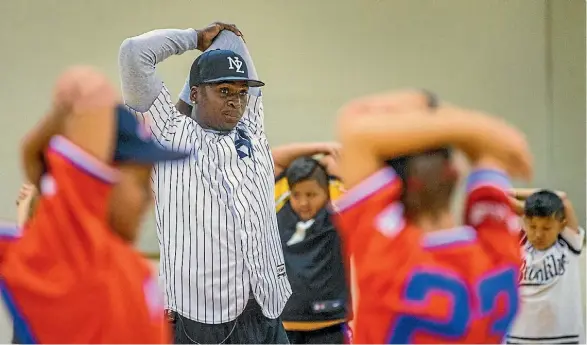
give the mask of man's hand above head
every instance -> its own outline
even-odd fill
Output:
[[[220,32],[224,30],[228,30],[232,32],[238,36],[243,37],[241,31],[233,24],[229,24],[218,22],[214,22],[206,27],[197,31],[198,36],[197,41],[197,49],[203,52],[208,49],[214,40]]]

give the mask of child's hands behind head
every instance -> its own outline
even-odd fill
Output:
[[[571,201],[567,196],[566,192],[560,191],[550,191],[555,194],[562,200],[564,208],[564,213],[565,219],[567,223],[566,226],[571,229],[575,231],[579,231],[579,225],[577,217],[573,206]],[[532,195],[544,189],[536,188],[516,188],[509,191],[510,196],[520,202],[523,207],[524,201]]]
[[[565,215],[566,225],[568,228],[578,233],[579,231],[579,224],[578,219],[571,201],[567,196],[565,192],[556,192],[563,201]]]
[[[342,109],[342,113],[358,116],[369,114],[374,114],[392,116],[397,113],[408,117],[412,113],[430,112],[430,116],[437,116],[443,118],[460,126],[457,130],[462,130],[468,133],[460,143],[455,143],[469,158],[474,164],[480,159],[489,156],[503,169],[514,177],[530,180],[533,172],[532,165],[533,160],[524,134],[520,131],[504,121],[498,118],[484,114],[482,112],[459,108],[446,103],[441,104],[435,108],[429,108],[427,95],[417,90],[408,90],[400,92],[384,93],[361,98],[351,101]]]
[[[331,155],[326,155],[319,159],[319,163],[325,168],[328,175],[330,176],[334,176],[338,178],[340,178],[337,159],[335,156]]]
[[[358,98],[349,102],[341,109],[341,113],[351,113],[359,116],[362,114],[373,114],[384,115],[399,114],[416,111],[426,111],[430,110],[427,95],[419,90],[403,90],[401,91],[385,92]]]

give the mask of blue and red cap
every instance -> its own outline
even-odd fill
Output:
[[[189,156],[190,152],[185,152],[166,149],[153,140],[149,129],[138,121],[136,117],[123,105],[116,106],[117,124],[117,141],[114,159],[115,162],[154,163],[165,161],[181,160]]]

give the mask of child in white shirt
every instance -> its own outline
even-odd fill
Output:
[[[581,275],[580,256],[585,240],[585,230],[579,227],[573,207],[565,194],[544,190],[513,190],[512,195],[512,202],[522,218],[521,244],[524,258],[520,274],[520,310],[507,338],[507,344],[576,344],[585,343],[582,296],[581,291]]]

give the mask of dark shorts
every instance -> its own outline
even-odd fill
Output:
[[[280,319],[270,319],[264,316],[260,307],[254,298],[249,300],[242,314],[238,316],[236,320],[220,324],[206,324],[194,321],[184,317],[176,313],[174,315],[174,344],[196,344],[194,343],[206,344],[289,344],[286,332]]]
[[[344,324],[339,324],[332,326],[316,330],[308,331],[286,331],[291,344],[346,344]]]

